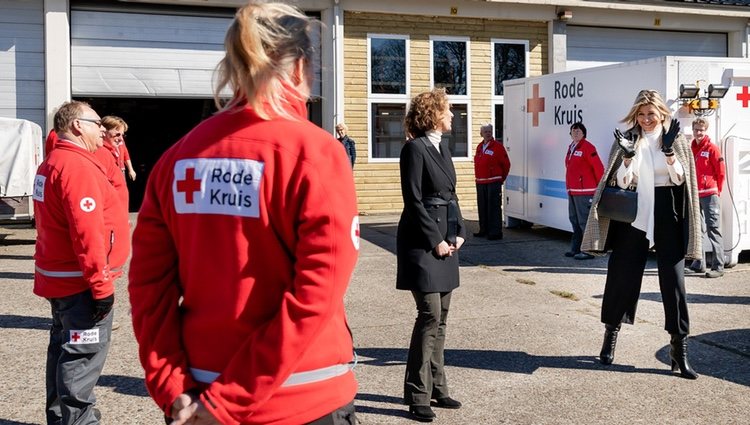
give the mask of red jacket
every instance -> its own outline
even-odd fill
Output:
[[[352,338],[347,324],[343,299],[358,256],[359,230],[355,191],[350,163],[339,143],[329,134],[306,120],[305,104],[301,102],[291,112],[299,121],[282,119],[262,120],[250,109],[219,113],[201,123],[163,155],[151,172],[134,234],[129,286],[133,321],[148,390],[160,407],[167,413],[176,397],[187,390],[198,388],[203,405],[223,424],[300,424],[315,420],[355,399],[357,383],[347,363],[353,359]],[[332,373],[324,378],[310,380],[309,374],[318,375],[327,371]]]
[[[121,202],[126,211],[129,211],[129,193],[124,175],[121,170],[117,165],[109,150],[104,147],[100,147],[94,154],[104,167],[108,179],[116,190],[119,196]]]
[[[594,145],[584,138],[579,141],[575,146],[572,152],[569,147],[565,157],[566,177],[566,187],[568,195],[575,196],[592,196],[595,192],[597,186],[604,172],[603,164]]]
[[[44,147],[45,151],[44,158],[48,157],[51,152],[55,147],[58,141],[58,138],[56,133],[54,129],[52,129],[48,134],[48,135],[45,141],[45,145]]]
[[[104,144],[104,148],[106,148],[114,159],[117,166],[121,171],[125,168],[124,159],[122,155],[121,150],[118,146],[115,146],[105,141]]]
[[[60,140],[45,161],[40,165],[35,179],[33,195],[36,220],[38,230],[36,243],[34,293],[45,298],[57,298],[71,295],[91,289],[95,300],[107,297],[114,292],[113,280],[123,273],[120,269],[126,261],[130,247],[127,212],[121,204],[118,195],[106,176],[104,168],[94,155],[83,148],[65,140]]]
[[[695,161],[697,181],[698,185],[699,197],[704,197],[712,195],[720,195],[723,187],[725,176],[725,163],[718,147],[710,141],[709,136],[705,136],[700,144],[694,138],[691,144],[691,146]]]
[[[485,149],[484,142],[480,142],[477,147],[474,159],[475,177],[476,184],[485,184],[498,181],[502,183],[506,180],[510,170],[510,162],[506,151],[502,143],[492,139]]]

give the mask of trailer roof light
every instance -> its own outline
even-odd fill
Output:
[[[680,84],[679,97],[682,98],[694,98],[698,96],[700,90],[699,86],[691,84]]]
[[[729,87],[711,84],[708,88],[708,98],[713,99],[719,99],[724,97],[728,91]]]

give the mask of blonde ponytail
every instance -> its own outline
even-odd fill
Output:
[[[296,65],[299,60],[303,60],[309,76],[314,54],[313,33],[317,21],[305,15],[294,7],[280,3],[268,3],[252,2],[238,10],[225,38],[225,55],[217,67],[218,78],[214,94],[216,105],[221,110],[239,108],[246,104],[253,108],[263,119],[270,119],[278,116],[291,118],[285,105],[306,99],[307,93],[292,89],[298,85],[293,79]],[[234,94],[226,103],[222,104],[220,93],[228,88]]]

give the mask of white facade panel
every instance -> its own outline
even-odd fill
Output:
[[[567,30],[567,70],[573,70],[644,59],[661,56],[693,56],[726,57],[728,53],[727,38],[727,33],[707,33],[647,30],[580,26],[568,25]]]
[[[40,125],[44,125],[44,53],[43,0],[4,0],[0,17],[0,117],[28,119]]]
[[[223,39],[232,18],[183,16],[107,12],[75,11],[71,12],[72,34],[72,95],[115,96],[211,97],[213,93],[212,84],[213,71],[223,55]]]

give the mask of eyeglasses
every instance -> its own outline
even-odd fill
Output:
[[[83,118],[81,117],[76,119],[83,121],[90,122],[95,124],[99,127],[103,126],[100,119],[95,119]]]

